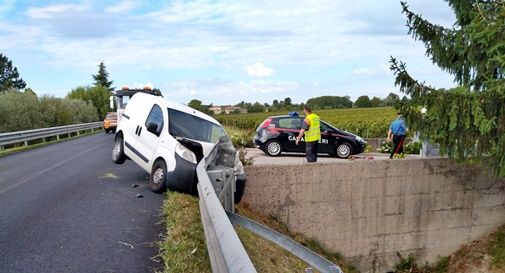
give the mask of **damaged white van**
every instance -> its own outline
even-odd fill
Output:
[[[205,114],[187,106],[167,100],[161,96],[143,93],[136,93],[130,100],[125,108],[117,128],[114,147],[112,153],[112,159],[114,163],[120,164],[124,163],[126,159],[130,159],[150,174],[149,183],[153,192],[162,192],[167,189],[188,193],[195,194],[197,181],[196,166],[199,161],[208,156],[221,137],[227,134],[218,121]],[[236,155],[235,169],[237,180],[236,186],[235,201],[240,201],[245,186],[246,178],[243,166]]]

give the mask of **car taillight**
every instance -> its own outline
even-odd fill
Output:
[[[267,119],[261,124],[261,128],[265,128],[263,129],[269,128],[270,124],[271,124],[272,120],[273,119],[269,118]]]

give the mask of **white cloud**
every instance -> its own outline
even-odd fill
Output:
[[[249,101],[270,101],[293,95],[301,92],[302,88],[299,82],[291,81],[270,81],[262,80],[242,81],[204,80],[194,80],[192,81],[174,81],[167,84],[162,88],[164,95],[169,98],[183,102],[188,101],[195,96],[207,103],[215,102],[232,103],[236,103],[242,100]],[[261,93],[261,98],[257,96]]]
[[[128,0],[122,0],[124,1],[120,1],[113,5],[106,8],[105,9],[104,11],[108,13],[124,13],[132,10],[137,7],[137,3],[136,1]]]
[[[361,67],[356,69],[352,71],[352,74],[358,77],[367,77],[380,76],[391,75],[390,67],[389,64],[378,64],[380,65],[373,66],[369,68],[365,68]]]
[[[271,76],[273,73],[273,69],[266,67],[263,63],[259,62],[254,63],[256,64],[251,65],[246,68],[247,73],[249,76],[258,77],[262,77]]]
[[[360,94],[367,82],[379,89],[394,83],[386,64],[391,54],[408,63],[411,73],[417,73],[414,69],[437,72],[431,78],[441,78],[438,70],[433,70],[422,43],[414,41],[406,33],[405,20],[398,2],[366,0],[357,4],[352,0],[272,1],[195,0],[191,1],[179,0],[146,3],[135,0],[119,0],[111,1],[82,0],[69,4],[32,7],[25,12],[30,18],[17,18],[15,24],[0,19],[0,50],[23,57],[29,65],[47,68],[47,72],[64,69],[82,75],[84,83],[102,59],[115,72],[113,76],[130,75],[133,66],[139,73],[131,80],[161,82],[187,80],[173,89],[181,91],[181,96],[215,96],[217,100],[223,98],[236,99],[236,94],[258,100],[255,96],[266,93],[264,101],[271,101],[269,97],[306,88],[305,92],[342,92],[352,89],[341,87],[349,80]],[[439,4],[421,0],[410,0],[413,10],[427,15],[428,21],[436,16],[441,22],[450,21],[444,1]],[[131,11],[141,4],[143,13],[121,16],[122,12]],[[270,81],[248,81],[246,73],[250,76]],[[142,73],[157,75],[140,79]],[[46,85],[60,87],[48,79]],[[14,3],[14,0],[0,0],[0,3]],[[305,85],[314,81],[318,83],[313,87]],[[431,79],[421,73],[420,78]],[[374,81],[362,81],[372,77]],[[209,77],[216,80],[205,82]]]
[[[87,9],[87,6],[83,5],[73,4],[63,4],[59,5],[52,5],[44,7],[28,8],[27,14],[30,18],[37,19],[47,19],[52,18],[58,15],[69,13],[81,12]]]

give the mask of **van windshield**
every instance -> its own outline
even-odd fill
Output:
[[[223,127],[201,118],[176,110],[172,109],[168,109],[169,123],[169,132],[172,136],[177,137],[181,137],[198,141],[208,142],[213,143],[217,143],[220,137],[226,135]]]

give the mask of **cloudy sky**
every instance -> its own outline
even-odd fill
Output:
[[[423,45],[408,36],[399,0],[313,0],[309,1],[277,0],[235,1],[201,0],[190,1],[90,0],[77,1],[17,0],[0,0],[0,51],[12,60],[29,86],[39,94],[51,94],[62,97],[75,86],[92,84],[91,74],[96,73],[99,62],[103,60],[117,88],[123,85],[138,86],[150,82],[167,97],[184,103],[196,97],[206,103],[223,104],[236,103],[242,100],[266,102],[291,96],[294,102],[301,102],[311,97],[323,95],[349,95],[354,99],[363,94],[382,97],[395,90],[393,77],[387,66],[391,55],[406,62],[410,71],[416,78],[438,87],[453,87],[452,77],[443,73],[426,58]],[[412,9],[434,22],[446,26],[453,25],[454,16],[444,0],[407,0]]]

